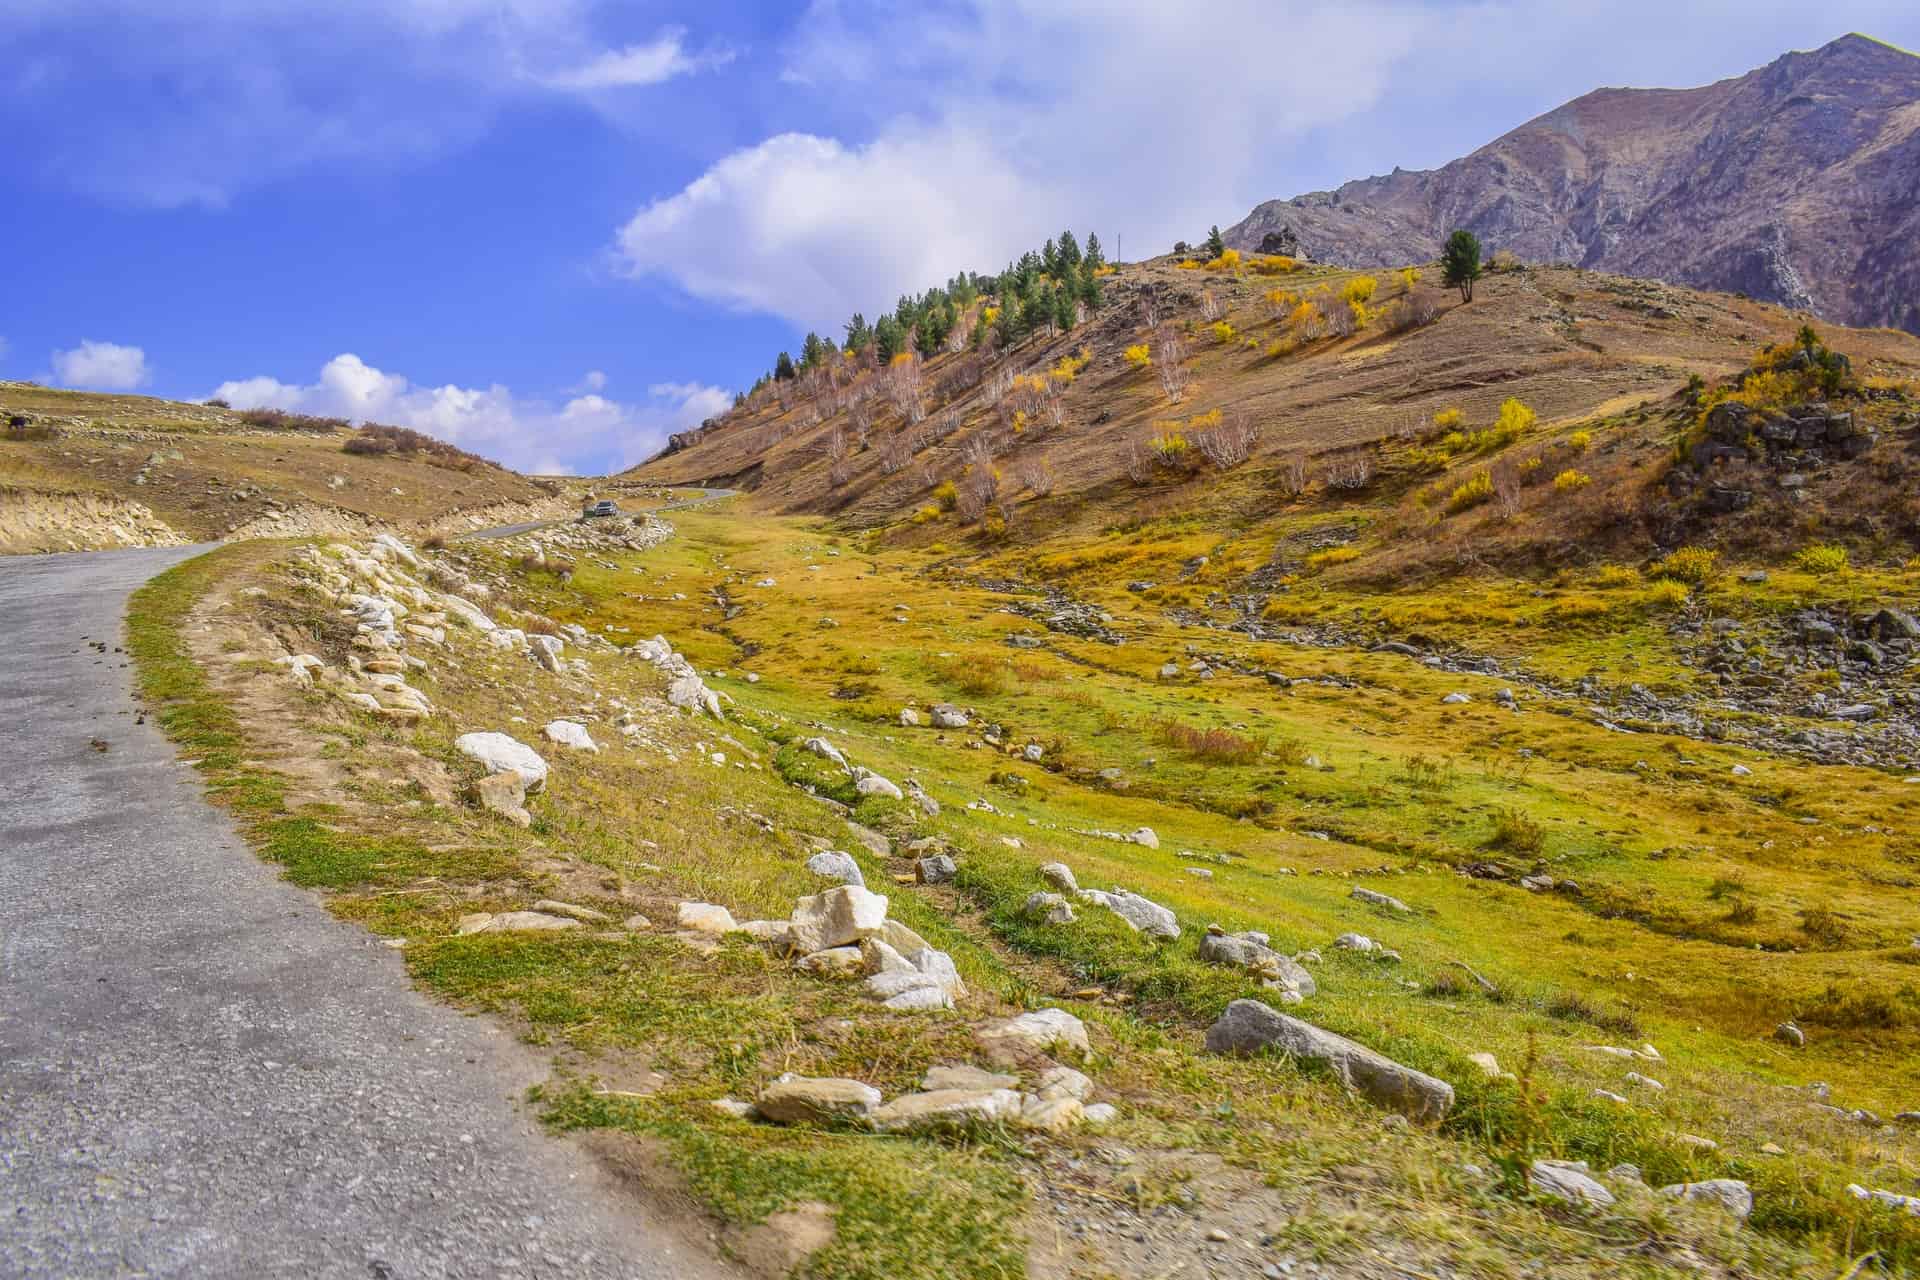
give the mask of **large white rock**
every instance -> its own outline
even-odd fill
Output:
[[[1739,1220],[1745,1220],[1752,1212],[1754,1201],[1751,1189],[1746,1182],[1734,1179],[1711,1179],[1699,1182],[1673,1184],[1661,1187],[1657,1194],[1664,1197],[1685,1199],[1694,1202],[1718,1203]]]
[[[530,747],[501,732],[475,732],[461,735],[454,741],[456,750],[478,761],[492,774],[512,770],[519,772],[526,783],[528,792],[537,792],[543,789],[548,773],[548,765],[541,756]]]
[[[1607,1188],[1591,1176],[1585,1161],[1573,1162],[1541,1159],[1533,1161],[1529,1170],[1529,1182],[1536,1191],[1568,1202],[1604,1208],[1613,1205],[1616,1199]]]
[[[803,750],[828,761],[844,769],[848,767],[848,763],[843,753],[825,738],[816,736],[805,739],[800,745]]]
[[[898,786],[887,778],[863,769],[857,769],[855,787],[857,793],[863,796],[878,796],[899,801],[905,797]]]
[[[827,850],[812,855],[804,865],[808,871],[844,884],[864,887],[864,875],[856,861],[845,851]]]
[[[677,908],[677,922],[680,928],[696,932],[719,935],[739,931],[739,927],[728,909],[721,905],[697,902],[680,902]]]
[[[792,949],[804,954],[857,943],[863,939],[881,935],[885,927],[888,899],[858,886],[844,885],[824,892],[799,898],[792,914],[788,941]]]
[[[577,722],[566,720],[554,720],[544,726],[543,733],[551,741],[572,749],[597,753],[599,749],[586,728]]]
[[[880,1106],[883,1096],[880,1091],[860,1081],[841,1078],[811,1078],[794,1076],[778,1079],[763,1092],[754,1107],[764,1120],[780,1124],[841,1122],[864,1119]]]
[[[491,633],[498,629],[497,624],[476,605],[462,597],[451,595],[445,595],[440,598],[441,607],[447,614],[473,629],[486,633]]]
[[[1171,910],[1137,894],[1117,890],[1112,892],[1084,891],[1082,897],[1108,909],[1137,931],[1165,939],[1177,938],[1181,933],[1177,918]]]
[[[1076,893],[1079,887],[1075,875],[1066,864],[1058,862],[1052,862],[1040,866],[1038,870],[1041,877],[1059,891],[1069,894]]]

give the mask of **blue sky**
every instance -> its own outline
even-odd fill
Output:
[[[523,468],[595,471],[637,462],[674,431],[720,409],[810,326],[834,334],[852,309],[873,313],[961,268],[991,269],[1065,225],[1136,257],[1236,220],[1254,203],[1392,169],[1442,164],[1548,108],[1600,85],[1688,85],[1725,77],[1856,29],[1920,48],[1920,5],[1900,3],[1552,3],[1224,0],[1205,6],[1082,0],[660,4],[583,0],[334,0],[326,7],[267,0],[5,0],[0,18],[0,155],[10,182],[0,205],[0,377],[269,404],[415,425]]]

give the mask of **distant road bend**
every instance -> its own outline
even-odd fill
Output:
[[[135,722],[127,662],[118,650],[127,595],[149,577],[204,547],[0,558],[0,806],[0,1277],[328,1277],[405,1280],[495,1276],[699,1280],[731,1274],[616,1188],[586,1152],[543,1134],[514,1100],[548,1068],[499,1027],[430,1001],[411,987],[397,954],[357,926],[333,920],[317,896],[282,882],[203,798],[198,778],[152,725]]]

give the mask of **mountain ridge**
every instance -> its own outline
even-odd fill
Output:
[[[1909,249],[1920,237],[1920,58],[1871,37],[1851,33],[1813,51],[1788,53],[1747,74],[1692,88],[1598,88],[1554,108],[1446,166],[1359,179],[1335,189],[1264,202],[1225,233],[1228,245],[1255,251],[1269,235],[1290,231],[1305,254],[1339,266],[1368,266],[1432,259],[1454,227],[1473,229],[1492,251],[1753,296],[1846,324],[1920,330],[1920,262]]]

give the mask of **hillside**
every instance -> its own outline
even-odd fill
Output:
[[[1568,268],[1522,268],[1491,275],[1469,305],[1393,275],[1303,267],[1274,277],[1243,265],[1212,270],[1165,259],[1122,267],[1108,279],[1105,305],[1069,334],[1039,334],[1008,350],[943,353],[923,365],[919,423],[883,392],[887,375],[852,360],[839,385],[772,384],[634,474],[675,485],[704,481],[746,488],[757,511],[831,514],[919,545],[964,536],[983,546],[1036,544],[1072,532],[1088,537],[1132,515],[1183,511],[1204,527],[1282,526],[1317,518],[1378,528],[1380,555],[1342,571],[1401,575],[1414,560],[1450,565],[1502,557],[1514,567],[1619,554],[1637,557],[1685,537],[1790,551],[1795,523],[1778,520],[1779,503],[1792,503],[1800,523],[1819,511],[1839,529],[1872,527],[1915,549],[1920,532],[1902,483],[1916,404],[1901,389],[1920,369],[1920,339],[1887,330],[1830,332],[1858,375],[1888,388],[1866,411],[1887,433],[1872,455],[1824,461],[1787,493],[1762,475],[1756,504],[1734,514],[1715,511],[1707,489],[1667,489],[1675,447],[1698,423],[1689,380],[1709,384],[1745,368],[1762,345],[1789,340],[1806,317],[1753,301]],[[1576,431],[1592,437],[1588,488],[1575,496],[1530,486],[1524,508],[1493,524],[1433,510],[1431,499],[1491,468],[1562,462],[1537,478],[1557,475]],[[1471,449],[1435,451],[1451,411],[1468,431],[1490,427],[1511,399],[1533,414],[1525,432],[1499,441],[1479,435]],[[1221,464],[1197,447],[1163,458],[1154,441],[1209,433],[1241,432],[1244,453]],[[1365,327],[1343,334],[1327,320],[1353,289],[1372,289]],[[1162,377],[1174,368],[1186,383],[1175,403]],[[1431,320],[1409,326],[1405,312],[1417,302]]]
[[[356,533],[386,526],[424,535],[563,513],[571,503],[555,485],[537,482],[453,449],[432,447],[350,453],[346,446],[376,450],[363,433],[333,420],[248,415],[228,409],[142,397],[56,390],[22,382],[0,382],[0,553],[58,551],[255,537]]]
[[[1733,292],[1808,310],[1835,323],[1920,329],[1920,120],[1920,58],[1863,36],[1851,34],[1812,52],[1794,52],[1741,77],[1693,89],[1601,89],[1585,95],[1436,170],[1394,173],[1259,206],[1225,234],[1230,246],[1256,250],[1269,235],[1291,233],[1308,257],[1333,263],[1368,266],[1432,259],[1451,230],[1462,226],[1528,262],[1557,262]]]

